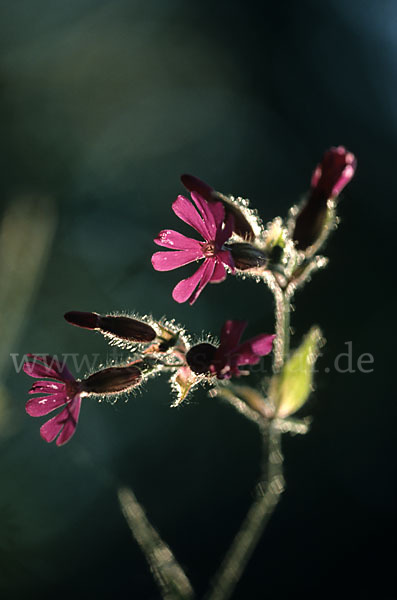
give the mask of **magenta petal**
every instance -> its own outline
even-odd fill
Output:
[[[24,372],[28,375],[32,377],[39,378],[44,377],[51,378],[63,381],[63,378],[55,370],[48,367],[37,362],[26,362],[23,367]]]
[[[178,303],[182,303],[188,300],[193,293],[202,278],[205,267],[207,260],[205,260],[191,277],[181,280],[174,288],[172,294],[173,299]]]
[[[61,434],[56,442],[58,446],[68,441],[73,434],[76,428],[80,409],[81,401],[80,396],[76,396],[73,401],[69,404],[58,414],[43,425],[40,429],[40,433],[43,439],[49,443],[53,441],[61,431]]]
[[[34,383],[29,391],[29,394],[46,393],[50,394],[62,392],[65,390],[65,382],[58,382],[47,380],[43,380],[34,382]]]
[[[225,265],[229,267],[232,273],[236,272],[235,271],[235,265],[231,252],[227,250],[224,250],[217,253],[217,258]]]
[[[172,250],[191,250],[196,249],[201,247],[199,241],[188,237],[181,234],[173,230],[162,230],[154,240],[157,245],[168,248]]]
[[[210,282],[217,262],[213,259],[206,259],[203,264],[203,270],[200,282],[196,290],[194,291],[189,300],[189,305],[193,305],[203,290],[206,285]]]
[[[213,216],[215,223],[215,227],[216,227],[215,231],[219,230],[220,227],[223,223],[225,219],[225,209],[224,205],[220,202],[210,202],[212,203],[208,203],[209,210],[210,210]],[[227,237],[230,237],[231,233],[230,235]]]
[[[218,260],[217,259],[216,264],[212,276],[210,280],[211,283],[217,283],[221,282],[225,280],[227,275],[226,272],[224,265]]]
[[[206,240],[214,240],[216,235],[216,231],[217,227],[213,212],[211,211],[210,204],[201,196],[196,192],[191,192],[191,197],[197,208],[205,224],[208,233]]]
[[[152,264],[155,270],[160,271],[169,271],[185,265],[201,258],[203,258],[203,254],[200,246],[200,248],[193,250],[186,250],[163,252],[158,252],[152,255]]]
[[[73,401],[67,408],[69,415],[64,427],[56,442],[56,446],[61,446],[69,441],[73,435],[76,429],[79,417],[80,410],[81,406],[81,399],[78,395]]]
[[[65,405],[67,401],[67,397],[65,393],[54,394],[42,397],[38,397],[32,398],[27,402],[25,407],[26,411],[30,416],[34,417],[38,417],[43,416],[48,414],[60,406]]]
[[[260,361],[260,357],[264,356],[270,353],[272,349],[273,342],[275,335],[261,334],[244,343],[236,350],[236,354],[238,354],[237,363],[239,365],[252,364],[256,364]]]
[[[203,220],[193,205],[188,199],[181,195],[180,194],[173,204],[172,208],[175,214],[183,221],[191,226],[202,235],[203,239],[209,241],[209,233],[207,228]]]
[[[246,342],[246,344],[249,344],[253,352],[261,356],[264,356],[268,354],[272,351],[273,343],[274,338],[275,340],[276,335],[266,334],[261,334],[251,339]],[[245,347],[245,344],[241,345]]]
[[[242,335],[247,325],[247,321],[227,320],[223,326],[221,331],[219,351],[223,355],[232,351],[236,349],[238,345]]]
[[[216,242],[219,247],[222,247],[225,242],[230,238],[233,232],[235,225],[235,223],[233,215],[229,213],[225,222],[222,228],[218,227],[216,238]]]
[[[61,412],[42,425],[40,429],[40,435],[46,442],[51,443],[56,437],[59,433],[63,426],[64,422],[64,418],[63,413],[65,411],[61,411]]]
[[[51,375],[47,375],[47,377],[52,377],[58,379],[62,381],[75,381],[74,377],[67,367],[65,359],[60,362],[57,358],[50,355],[41,355],[29,354],[28,357],[32,359],[35,364],[43,363],[51,372],[55,372],[57,376]]]

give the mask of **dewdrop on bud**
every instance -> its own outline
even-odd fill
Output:
[[[156,336],[156,331],[148,324],[142,321],[128,317],[107,315],[103,316],[93,312],[70,311],[65,314],[64,317],[68,323],[83,328],[98,331],[106,336],[112,337],[130,342],[148,343],[154,340]]]
[[[128,390],[136,386],[141,382],[142,376],[141,370],[134,365],[123,367],[110,367],[97,372],[84,379],[80,383],[82,391],[88,394],[101,394],[105,395],[112,394],[117,394]]]

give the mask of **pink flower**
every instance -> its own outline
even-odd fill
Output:
[[[79,416],[82,398],[89,396],[117,395],[139,385],[142,379],[142,361],[136,361],[123,366],[109,367],[92,374],[80,381],[75,379],[64,363],[60,364],[57,359],[48,355],[30,355],[31,361],[26,361],[23,368],[27,375],[37,378],[44,378],[34,383],[29,393],[39,395],[29,400],[26,405],[26,412],[31,416],[36,417],[45,416],[58,408],[63,407],[59,413],[41,426],[40,433],[43,439],[48,442],[52,442],[57,438],[56,445],[61,446],[70,440],[76,429]]]
[[[198,260],[205,259],[197,271],[190,277],[179,282],[175,287],[172,294],[174,300],[180,303],[187,301],[192,305],[208,283],[215,283],[223,281],[226,277],[225,265],[234,273],[234,263],[230,252],[222,247],[233,232],[233,218],[230,214],[225,218],[225,209],[221,202],[209,203],[198,193],[192,191],[191,195],[194,205],[186,198],[180,195],[172,206],[173,211],[179,218],[192,227],[204,238],[203,242],[185,236],[173,230],[162,230],[154,241],[157,245],[173,250],[169,252],[157,252],[152,257],[152,263],[154,268],[159,271],[169,271]]]
[[[40,433],[43,439],[48,442],[52,442],[57,438],[56,445],[60,446],[68,442],[75,432],[79,416],[81,403],[81,385],[75,379],[68,369],[65,364],[60,365],[56,359],[48,355],[28,355],[34,360],[25,362],[23,369],[30,376],[36,378],[44,378],[34,383],[29,393],[40,395],[30,399],[26,405],[26,412],[31,416],[36,417],[45,416],[58,408],[63,407],[61,411],[41,426]]]
[[[228,320],[224,325],[221,332],[220,344],[218,348],[208,343],[203,343],[192,347],[187,354],[186,358],[191,370],[198,374],[208,374],[215,375],[219,379],[229,379],[233,376],[247,375],[248,371],[241,371],[238,367],[246,365],[254,365],[259,363],[261,357],[270,353],[275,335],[264,334],[260,334],[246,342],[240,343],[241,337],[247,325],[247,321],[238,321]]]

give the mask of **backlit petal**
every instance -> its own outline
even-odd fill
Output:
[[[233,258],[231,252],[228,250],[224,250],[217,253],[217,257],[219,261],[220,261],[225,265],[229,267],[232,273],[236,272],[235,271],[235,266]]]
[[[172,250],[190,250],[197,249],[201,247],[199,241],[188,237],[181,234],[173,230],[162,230],[154,240],[157,245],[168,248]]]
[[[30,394],[45,393],[52,394],[62,392],[65,390],[65,382],[59,382],[47,380],[42,380],[40,381],[35,381],[28,393]]]
[[[56,443],[59,446],[67,442],[73,434],[76,428],[80,410],[81,401],[80,396],[76,396],[73,401],[69,404],[58,414],[43,425],[40,429],[40,434],[44,440],[50,443],[61,433]]]
[[[232,214],[228,213],[226,220],[223,227],[218,226],[216,238],[216,242],[218,247],[222,247],[225,242],[230,238],[233,232],[234,228],[234,218]]]
[[[198,285],[206,269],[207,260],[205,260],[191,277],[181,280],[174,288],[172,294],[173,299],[178,303],[182,303],[190,299],[191,296]]]
[[[66,393],[54,394],[43,397],[38,397],[32,398],[27,402],[25,407],[26,411],[30,416],[34,417],[38,417],[43,416],[48,414],[57,408],[66,404],[67,400]]]
[[[245,342],[237,348],[236,353],[238,357],[235,363],[239,365],[250,364],[257,364],[262,356],[269,354],[271,352],[275,335],[261,334]]]
[[[56,442],[56,446],[60,446],[68,442],[73,435],[76,429],[79,417],[80,410],[81,406],[81,400],[80,395],[73,400],[73,403],[64,410],[68,410],[70,407],[69,415],[64,427]]]
[[[39,355],[29,354],[28,357],[33,360],[24,363],[23,369],[25,373],[33,377],[39,378],[40,377],[46,377],[56,379],[62,381],[74,381],[74,377],[70,372],[67,367],[64,360],[60,361],[55,357],[48,355]]]
[[[204,269],[203,270],[201,279],[197,288],[190,297],[189,302],[190,305],[193,305],[203,290],[206,285],[210,282],[216,265],[215,259],[207,259],[203,265]]]
[[[227,320],[223,326],[221,333],[220,339],[219,354],[225,354],[230,352],[236,349],[238,345],[242,335],[247,325],[247,321]]]
[[[191,192],[191,197],[197,208],[205,224],[207,232],[207,240],[214,240],[216,235],[216,231],[217,227],[215,219],[209,203],[201,196],[196,192]]]
[[[155,270],[160,271],[167,271],[172,270],[193,262],[198,259],[203,258],[203,254],[200,246],[200,248],[192,250],[186,250],[162,252],[158,252],[153,255],[151,261]]]
[[[217,283],[221,282],[225,280],[227,275],[226,272],[224,265],[219,261],[217,259],[214,271],[211,278],[211,283]]]
[[[173,211],[179,218],[192,227],[201,234],[206,241],[210,241],[208,230],[203,220],[193,205],[188,199],[181,195],[175,200],[172,206]]]

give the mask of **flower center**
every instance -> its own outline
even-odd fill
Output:
[[[215,241],[210,241],[204,244],[203,245],[202,250],[205,257],[206,258],[210,258],[215,256],[216,254],[216,248]]]
[[[69,381],[65,383],[66,394],[68,399],[73,399],[75,395],[76,395],[81,392],[81,389],[80,382],[76,381]]]

